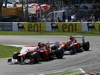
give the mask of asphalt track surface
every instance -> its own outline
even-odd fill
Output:
[[[79,53],[75,55],[67,55],[65,54],[63,59],[57,59],[45,62],[40,62],[39,64],[27,65],[18,65],[20,64],[11,65],[7,63],[7,59],[6,58],[4,59],[1,58],[0,61],[0,75],[37,75],[41,73],[52,71],[59,71],[64,69],[68,70],[81,68],[82,69],[86,72],[91,72],[100,71],[100,36],[86,36],[85,39],[89,41],[90,41],[91,47],[90,46],[90,51],[86,51],[81,53]],[[37,42],[42,41],[40,42],[57,41],[61,41],[59,42],[67,41],[65,36],[0,36],[0,44],[7,44],[12,45],[10,44],[25,45],[31,45]]]

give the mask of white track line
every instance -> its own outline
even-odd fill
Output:
[[[82,73],[87,73],[81,68],[79,68]]]
[[[20,47],[24,47],[24,45],[8,45],[6,46],[11,46]]]

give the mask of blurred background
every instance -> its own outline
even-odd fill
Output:
[[[92,21],[100,21],[100,0],[0,0],[0,22],[78,22],[83,21],[81,22],[87,21],[85,22]]]

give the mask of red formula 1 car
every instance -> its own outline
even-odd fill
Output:
[[[63,58],[63,51],[56,49],[55,50],[51,48],[54,47],[49,45],[51,44],[47,43],[46,44],[42,43],[38,43],[38,46],[30,47],[23,47],[20,52],[17,52],[13,54],[12,58],[8,59],[8,62],[13,63],[17,63],[24,64],[22,63],[31,64],[37,63],[41,60],[48,60],[54,58],[54,57],[59,58]],[[17,61],[14,61],[15,60]]]
[[[85,37],[76,37],[70,36],[69,40],[70,39],[71,40],[67,42],[63,42],[59,47],[59,49],[61,49],[65,51],[70,51],[70,54],[74,54],[84,51],[88,51],[90,47],[90,45],[89,41],[85,42]],[[77,42],[76,38],[80,38],[81,39],[81,43],[79,42]]]

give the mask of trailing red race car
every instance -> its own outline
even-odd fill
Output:
[[[61,49],[65,51],[70,51],[70,54],[74,54],[84,51],[88,51],[90,47],[90,44],[88,40],[86,43],[85,38],[86,37],[76,37],[70,36],[69,40],[70,38],[70,41],[62,43],[59,47],[59,49]],[[82,42],[81,43],[76,40],[78,38],[80,38]]]
[[[34,47],[30,46],[32,47],[23,47],[20,52],[17,52],[13,54],[12,58],[8,59],[8,62],[13,63],[13,62],[16,63],[24,64],[24,63],[28,64],[32,64],[37,63],[41,60],[47,60],[55,58],[53,57],[59,58],[63,58],[63,54],[64,54],[62,50],[54,49],[52,49],[53,45],[51,47],[50,43],[44,43],[46,44],[39,42],[37,46],[32,46]],[[17,62],[14,61],[15,59],[16,61]]]

